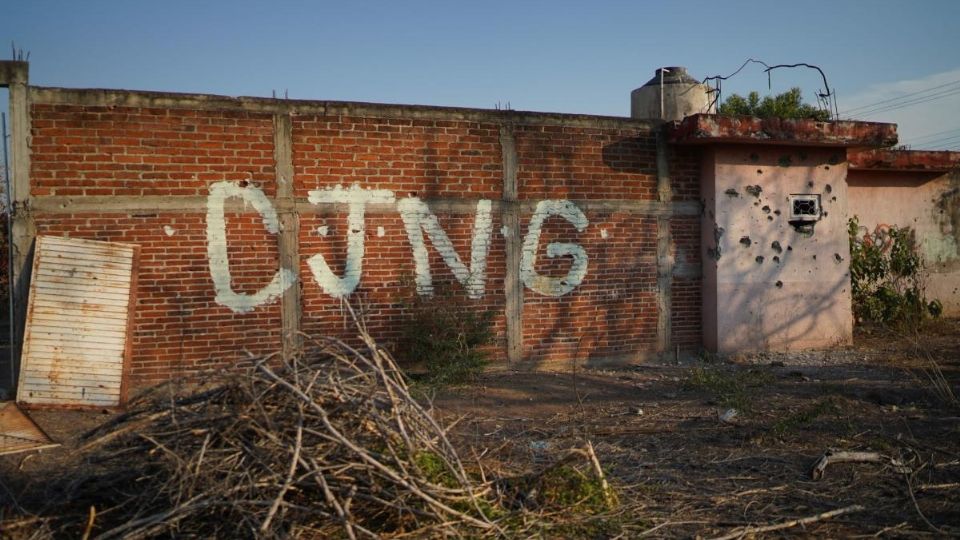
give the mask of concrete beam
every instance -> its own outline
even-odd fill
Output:
[[[668,125],[669,141],[675,144],[743,144],[851,148],[877,148],[893,146],[898,140],[896,124],[854,121],[843,121],[823,122],[810,119],[764,118],[745,116],[725,116],[713,114],[696,114]]]
[[[672,338],[672,283],[674,271],[673,242],[670,226],[671,221],[669,216],[657,216],[657,311],[658,315],[657,324],[657,352],[663,359],[670,353]],[[665,130],[661,129],[657,132],[656,144],[657,160],[657,182],[659,202],[663,205],[670,204],[673,197],[669,167],[668,147]]]
[[[91,212],[128,214],[133,213],[205,213],[207,209],[207,196],[54,196],[34,196],[31,207],[35,213],[54,214],[66,214]],[[571,201],[585,212],[615,212],[654,217],[685,216],[699,216],[701,211],[700,203],[695,201],[665,202],[648,200],[630,201],[593,199]],[[426,202],[434,213],[473,214],[476,210],[476,200],[428,198]],[[332,215],[347,211],[347,204],[332,204],[314,205],[304,197],[294,198],[298,214]],[[534,211],[539,200],[507,201],[493,201],[491,206],[494,211],[502,211],[508,201],[521,212],[530,213]],[[366,207],[366,213],[371,215],[397,213],[396,206],[392,204],[371,204]],[[254,211],[248,206],[236,199],[228,199],[224,205],[228,212]],[[274,198],[279,206],[281,198]]]
[[[505,311],[507,352],[508,360],[511,364],[521,361],[523,357],[523,300],[524,288],[519,275],[522,249],[520,218],[521,209],[518,203],[518,184],[517,175],[519,166],[512,125],[501,126],[499,137],[502,155],[503,179],[503,189],[501,209],[502,222],[505,230],[506,269],[505,282]]]
[[[660,122],[617,117],[571,114],[429,106],[381,104],[358,102],[280,99],[253,97],[232,97],[215,95],[119,90],[31,87],[32,101],[41,104],[76,105],[110,107],[141,107],[201,110],[226,110],[268,114],[313,114],[334,116],[341,115],[359,117],[482,122],[501,124],[545,125],[590,128],[637,129],[652,129]]]
[[[14,309],[12,325],[14,331],[13,356],[14,360],[13,373],[18,372],[18,360],[20,356],[28,297],[32,250],[36,229],[31,207],[30,184],[30,136],[31,130],[29,80],[29,65],[25,62],[1,62],[0,81],[9,88],[11,179],[10,192],[12,224],[11,239],[13,254],[11,273],[13,287],[11,292]]]
[[[27,85],[29,77],[29,64],[24,61],[0,61],[0,87],[8,87],[14,84],[18,84]]]
[[[850,170],[888,170],[904,172],[926,172],[941,173],[960,169],[960,152],[954,151],[906,150],[896,150],[876,149],[861,152],[847,151],[847,158]]]
[[[294,194],[294,174],[292,144],[292,124],[290,116],[286,114],[276,114],[274,118],[274,153],[277,182],[276,203],[281,230],[278,236],[279,264],[281,268],[291,268],[299,276],[300,263],[299,248],[299,215],[297,211],[298,204]],[[302,314],[301,287],[299,281],[285,288],[281,301],[281,327],[282,353],[285,359],[297,354],[301,349],[301,324]]]

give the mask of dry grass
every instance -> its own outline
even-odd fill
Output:
[[[32,512],[23,510],[0,522],[0,537],[27,538],[82,537],[134,539],[189,536],[209,538],[274,538],[491,537],[528,535],[540,525],[529,517],[552,509],[569,508],[558,520],[606,511],[616,506],[616,497],[606,480],[592,445],[574,449],[556,463],[534,473],[511,478],[489,476],[479,462],[465,466],[443,427],[409,392],[406,381],[389,354],[377,346],[358,321],[362,350],[335,339],[311,339],[310,353],[284,359],[273,355],[240,372],[222,375],[204,389],[178,398],[156,391],[130,411],[88,434],[80,451],[85,464],[50,482],[60,494]]]

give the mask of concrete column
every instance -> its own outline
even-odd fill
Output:
[[[280,224],[279,243],[279,263],[281,268],[288,268],[298,276],[300,272],[299,258],[299,218],[294,189],[294,173],[292,161],[292,123],[289,114],[279,113],[274,115],[274,150],[277,188],[276,203]],[[302,311],[300,282],[286,288],[281,299],[282,352],[285,359],[299,352],[301,346],[301,321]]]
[[[505,234],[506,264],[505,287],[505,304],[507,355],[510,363],[521,362],[523,355],[523,331],[522,326],[523,294],[524,290],[519,275],[522,241],[520,226],[520,206],[518,200],[518,185],[517,180],[518,162],[512,124],[505,124],[500,131],[500,143],[502,151],[503,177],[502,218]]]
[[[0,65],[0,86],[9,88],[11,194],[12,236],[13,258],[11,272],[13,283],[11,293],[14,304],[13,320],[11,324],[14,329],[13,358],[18,360],[22,344],[24,321],[28,299],[32,249],[36,228],[31,212],[30,179],[30,144],[31,122],[29,107],[29,66],[27,62],[13,61],[2,61]],[[14,365],[14,373],[19,369]]]
[[[657,309],[658,313],[657,328],[657,352],[661,359],[668,357],[671,349],[672,335],[671,319],[672,315],[672,282],[674,270],[673,241],[670,227],[671,219],[669,215],[657,217]],[[657,133],[656,145],[657,157],[657,179],[658,201],[664,205],[669,205],[673,197],[669,170],[668,149],[665,132],[661,129]]]

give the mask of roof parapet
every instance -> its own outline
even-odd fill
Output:
[[[876,149],[856,152],[849,152],[847,157],[850,169],[869,170],[886,170],[909,171],[938,172],[948,172],[955,169],[960,169],[960,152],[924,150],[903,150]]]
[[[763,118],[745,116],[725,116],[713,114],[696,114],[668,126],[669,142],[676,144],[711,144],[726,143],[861,148],[882,148],[895,145],[898,141],[896,124],[852,121],[823,122],[811,119]]]

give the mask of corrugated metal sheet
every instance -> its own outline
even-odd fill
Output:
[[[12,402],[0,403],[0,455],[4,455],[59,446],[59,444],[53,442],[41,429]]]
[[[138,246],[70,238],[42,236],[37,238],[18,388],[18,402],[32,405],[61,406],[117,406],[125,399],[125,366],[129,358],[129,332],[136,278],[135,270]]]

